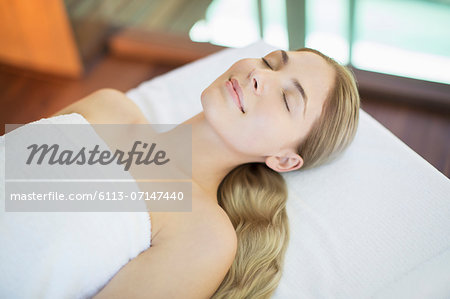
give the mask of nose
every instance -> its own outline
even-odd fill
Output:
[[[253,91],[256,95],[260,95],[264,93],[273,80],[270,77],[269,71],[268,70],[260,69],[254,69],[250,74],[250,84]]]

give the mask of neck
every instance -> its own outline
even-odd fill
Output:
[[[215,201],[218,200],[216,196],[219,185],[225,176],[233,169],[239,165],[252,162],[261,162],[257,158],[246,156],[235,151],[226,145],[220,137],[216,133],[205,118],[204,113],[202,111],[178,126],[190,124],[192,129],[192,181],[203,190],[202,191]],[[165,133],[169,136],[177,129],[175,128]]]

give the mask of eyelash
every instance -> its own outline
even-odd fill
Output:
[[[290,110],[286,99],[286,95],[283,90],[282,95],[282,97],[285,103],[287,109],[290,113]],[[261,58],[261,59],[265,65],[271,69],[272,71],[273,69],[270,65],[265,58]]]

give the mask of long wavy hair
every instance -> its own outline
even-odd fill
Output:
[[[286,203],[288,195],[286,184],[281,174],[273,170],[263,163],[246,163],[238,166],[225,176],[218,188],[217,195],[219,204],[227,213],[236,231],[238,243],[235,259],[221,284],[211,298],[270,298],[277,287],[281,277],[285,254],[289,241],[289,223],[286,210]],[[314,53],[322,57],[335,71],[334,83],[327,96],[320,116],[313,124],[308,134],[299,146],[297,152],[304,159],[304,164],[299,171],[325,163],[337,156],[353,141],[358,125],[360,100],[354,75],[347,67],[341,65],[331,58],[314,49],[302,48],[295,51],[306,51]]]

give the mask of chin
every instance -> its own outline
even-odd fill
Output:
[[[222,102],[221,104],[222,95],[219,90],[216,89],[211,86],[210,86],[205,89],[202,92],[200,96],[202,106],[204,111],[209,110],[215,110],[220,109],[220,108],[223,104]]]
[[[210,92],[206,89],[201,93],[201,104],[203,109],[202,109],[207,120],[210,121],[210,119],[214,119],[215,110],[217,109],[216,105],[214,103],[214,98]]]
[[[204,111],[208,109],[209,109],[213,108],[214,104],[214,93],[211,93],[211,89],[210,91],[209,88],[207,88],[203,90],[200,96],[201,104],[203,108]]]
[[[204,89],[201,94],[200,97],[201,104],[203,108],[204,109],[205,109],[204,105],[205,106],[204,102],[205,94],[206,89]]]

